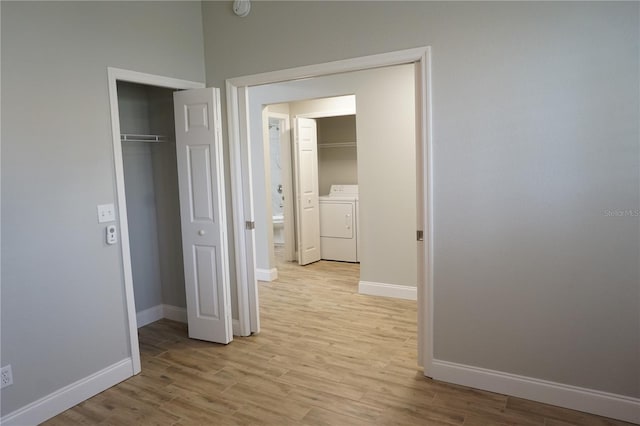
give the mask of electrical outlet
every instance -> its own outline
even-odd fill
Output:
[[[13,381],[11,365],[8,365],[1,368],[0,379],[0,389],[8,386],[13,384]]]

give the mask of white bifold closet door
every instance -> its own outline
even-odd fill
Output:
[[[224,192],[224,174],[223,165],[219,89],[208,88],[174,92],[177,160],[186,293],[188,318],[189,337],[198,339],[227,344],[233,339],[231,313],[229,267]]]
[[[316,120],[298,117],[294,119],[295,156],[294,155],[297,211],[298,263],[304,265],[319,261],[321,257],[318,175],[317,130]]]

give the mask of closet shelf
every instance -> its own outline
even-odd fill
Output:
[[[152,142],[156,143],[161,142],[165,142],[170,140],[169,136],[161,135],[134,134],[121,134],[121,141],[125,142]]]
[[[356,142],[344,142],[340,143],[318,143],[318,148],[341,148],[356,147]]]

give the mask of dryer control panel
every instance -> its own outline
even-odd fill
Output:
[[[358,185],[349,185],[335,184],[331,186],[329,196],[357,196],[359,192]]]

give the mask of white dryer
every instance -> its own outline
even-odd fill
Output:
[[[359,262],[359,244],[358,229],[359,225],[358,212],[359,205],[358,198],[358,185],[331,185],[330,194],[319,197],[321,259],[354,262]]]

